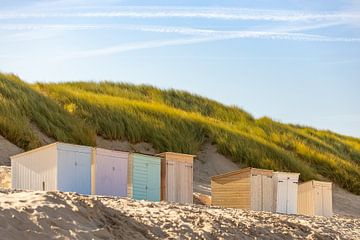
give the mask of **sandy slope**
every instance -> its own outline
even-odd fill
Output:
[[[9,166],[10,164],[10,156],[15,155],[19,153],[23,152],[23,150],[10,142],[6,139],[0,135],[0,165],[5,165]]]
[[[280,215],[263,212],[255,212],[229,209],[211,208],[194,205],[185,205],[165,203],[154,203],[143,201],[135,201],[128,199],[93,197],[82,196],[71,193],[18,191],[0,190],[0,239],[47,239],[51,238],[72,239],[170,239],[198,239],[253,239],[257,237],[263,239],[360,239],[360,219],[356,219],[337,216],[330,218]]]
[[[116,140],[107,140],[99,136],[97,136],[96,140],[96,144],[98,147],[115,150],[124,151],[135,152],[147,154],[153,154],[157,153],[156,151],[150,143],[141,142],[141,143],[132,144],[126,140],[122,141]]]
[[[6,189],[11,188],[11,167],[5,166],[0,166],[0,188],[4,188]]]
[[[195,185],[194,187],[194,191],[210,195],[211,193],[210,180],[211,176],[217,175],[231,171],[238,170],[241,166],[235,163],[228,158],[218,153],[216,146],[209,143],[205,143],[197,154],[197,159],[194,163],[194,181]]]

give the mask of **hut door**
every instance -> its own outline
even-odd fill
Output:
[[[327,216],[328,217],[332,216],[332,193],[331,188],[326,186],[322,186],[322,196],[323,196],[322,200],[323,212],[323,216]]]
[[[146,200],[147,188],[147,163],[146,163],[140,159],[133,158],[133,184],[132,182],[133,187],[133,198],[137,200]]]
[[[177,162],[179,171],[178,170],[177,188],[179,196],[177,200],[178,202],[183,203],[192,203],[192,165],[182,162]]]
[[[62,191],[71,192],[76,192],[77,189],[75,180],[76,176],[76,159],[75,152],[62,150],[59,150],[58,153],[58,172],[62,174],[62,176],[58,176],[58,190]]]
[[[167,194],[166,199],[168,201],[176,201],[175,193],[176,185],[177,184],[175,181],[177,173],[175,170],[175,165],[173,161],[167,161],[166,164],[167,164],[166,175],[166,184],[167,182],[166,189]]]
[[[251,209],[257,211],[261,211],[262,209],[262,180],[261,175],[253,174],[251,176]]]
[[[159,164],[151,163],[147,163],[147,174],[146,195],[146,200],[155,201],[160,201],[160,194],[161,196],[160,189],[160,162]]]
[[[285,213],[292,214],[296,214],[297,212],[297,200],[298,182],[293,179],[288,178],[287,181],[287,212]]]
[[[277,188],[277,192],[276,207],[276,211],[280,213],[287,213],[287,206],[288,186],[288,182],[286,178],[282,176],[280,176],[278,177]]]
[[[320,186],[316,186],[314,190],[315,194],[315,215],[322,216],[323,214],[323,198],[322,187]]]
[[[75,192],[82,194],[90,194],[91,192],[91,162],[89,159],[89,154],[84,153],[76,152],[75,167],[75,173],[76,171],[75,177],[76,187]]]
[[[96,178],[96,185],[95,183],[96,189],[96,194],[99,195],[111,195],[112,175],[111,166],[112,168],[112,160],[110,156],[97,154]]]
[[[186,196],[185,201],[185,203],[192,203],[193,201],[193,183],[192,185],[193,179],[193,168],[192,164],[185,164],[185,169],[186,177],[184,181],[185,185],[185,191],[184,191]]]
[[[273,181],[271,176],[268,176],[262,175],[262,210],[265,211],[273,211]]]

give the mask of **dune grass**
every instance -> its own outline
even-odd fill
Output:
[[[33,89],[27,84],[20,80],[17,76],[10,74],[0,74],[0,134],[18,146],[26,150],[32,149],[36,147],[40,146],[40,142],[36,135],[31,129],[30,124],[34,123],[46,134],[51,137],[60,141],[90,145],[95,145],[94,131],[85,125],[84,121],[73,116],[66,111],[53,100],[41,94]]]
[[[327,131],[319,131],[313,128],[279,123],[267,118],[255,119],[249,114],[235,106],[228,107],[212,100],[178,90],[163,90],[144,85],[137,86],[132,84],[104,82],[99,83],[89,82],[78,82],[55,84],[39,83],[29,86],[13,75],[1,75],[0,82],[7,90],[1,90],[0,107],[1,114],[0,123],[1,134],[19,146],[27,149],[35,147],[40,143],[28,126],[33,121],[48,135],[61,141],[90,145],[94,145],[96,134],[111,140],[128,140],[134,143],[145,141],[151,143],[157,151],[172,151],[195,154],[206,140],[217,144],[219,152],[244,165],[277,170],[300,172],[302,180],[319,179],[328,179],[355,193],[360,195],[360,139],[348,137]],[[24,101],[14,100],[19,98]]]

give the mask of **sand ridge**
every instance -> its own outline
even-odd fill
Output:
[[[143,201],[136,201],[125,198],[116,198],[92,196],[84,196],[73,193],[5,190],[0,190],[0,239],[47,239],[51,238],[72,239],[188,239],[307,239],[360,239],[360,219],[337,216],[331,218],[276,214],[265,212],[259,212],[180,204],[162,202],[158,203]]]

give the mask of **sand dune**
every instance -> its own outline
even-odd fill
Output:
[[[15,155],[19,153],[23,152],[23,150],[12,143],[0,135],[0,165],[5,165],[10,166],[10,156]]]
[[[71,239],[162,239],[211,239],[252,239],[256,238],[268,239],[360,239],[360,219],[336,216],[329,218],[274,214],[269,213],[205,207],[197,205],[187,205],[164,203],[156,203],[117,198],[95,197],[81,196],[73,193],[0,190],[0,239],[48,239],[52,238]]]

